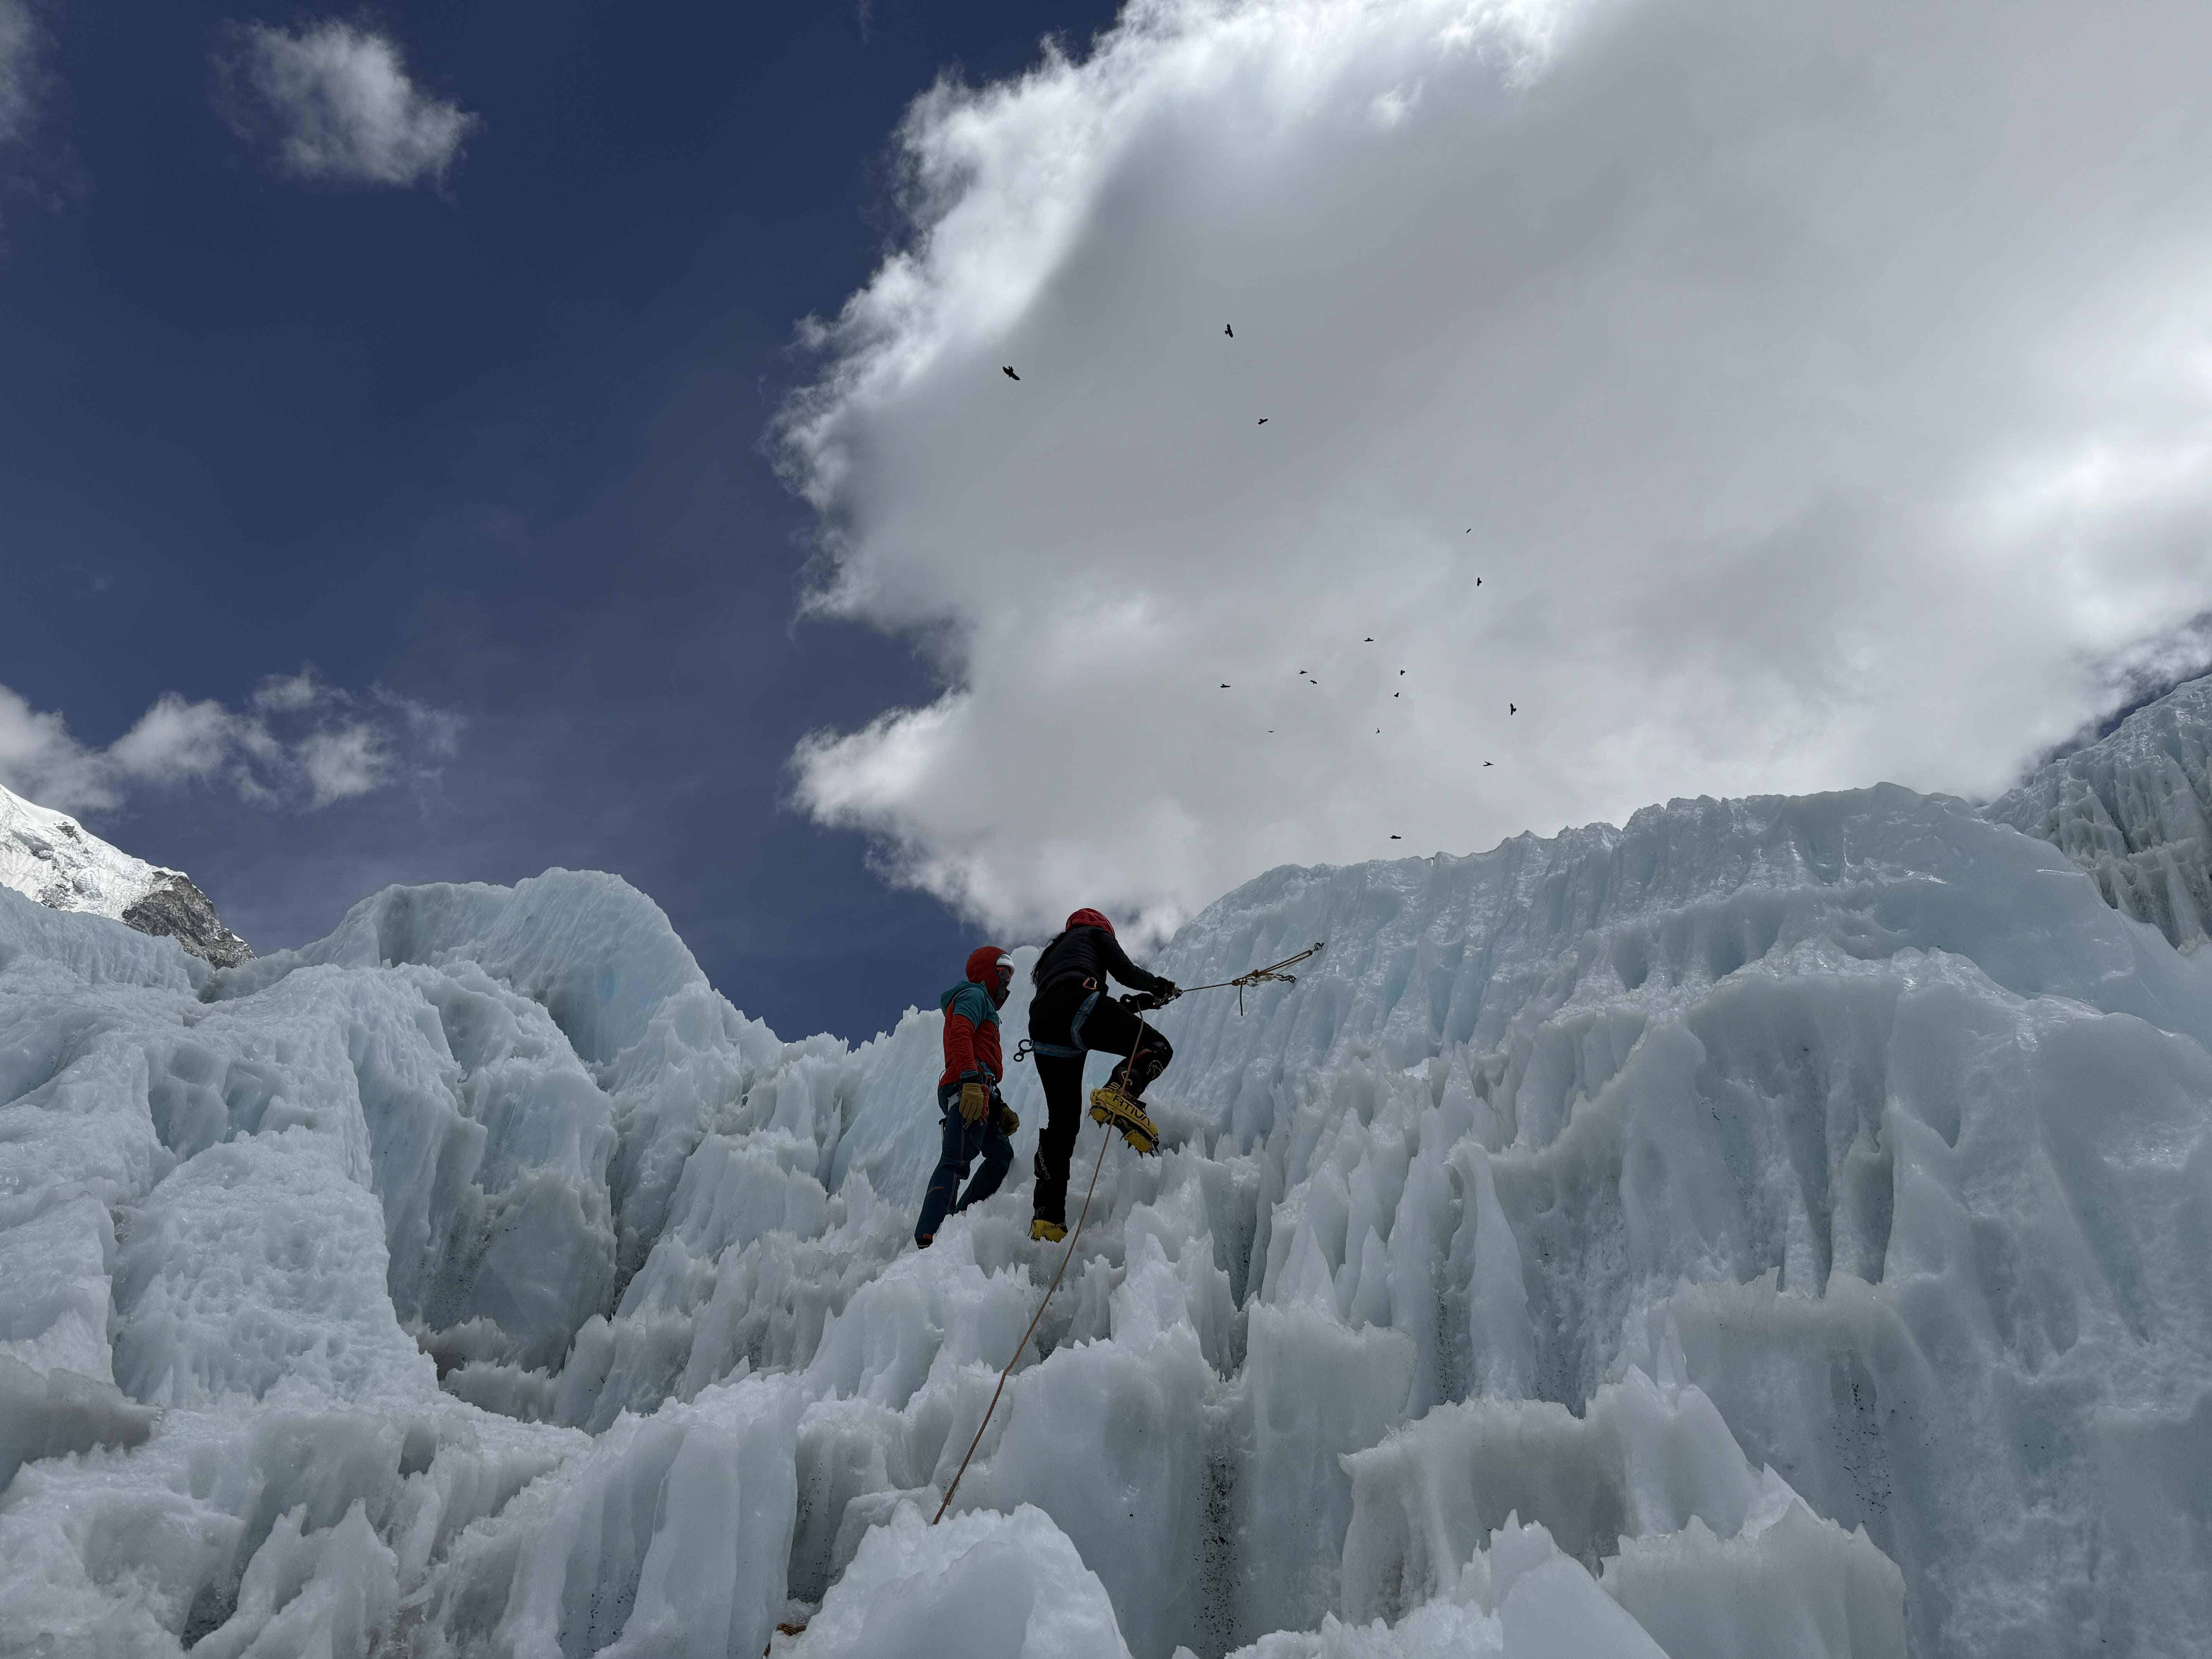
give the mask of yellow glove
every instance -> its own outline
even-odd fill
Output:
[[[971,1124],[981,1121],[989,1107],[989,1093],[985,1085],[979,1082],[967,1082],[962,1085],[959,1101],[963,1120]]]

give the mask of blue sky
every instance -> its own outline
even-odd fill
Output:
[[[47,9],[52,93],[0,207],[0,545],[11,602],[0,608],[0,681],[94,746],[119,737],[163,691],[242,707],[263,678],[312,665],[333,687],[381,686],[463,717],[457,749],[416,777],[313,811],[252,804],[216,781],[137,793],[92,823],[130,851],[189,869],[257,945],[301,943],[386,880],[518,878],[554,864],[617,869],[656,897],[732,1000],[786,1031],[870,1032],[940,988],[978,934],[927,896],[891,890],[867,872],[863,839],[781,811],[787,755],[805,729],[857,720],[928,685],[909,654],[848,623],[793,621],[810,514],[777,480],[759,435],[794,378],[793,325],[865,281],[886,234],[886,143],[907,101],[951,65],[988,76],[1030,61],[1046,24],[1089,29],[1103,12],[877,2],[867,21],[838,8],[397,7],[375,15],[423,88],[482,117],[441,191],[306,185],[276,175],[211,109],[210,61],[231,10],[188,6]]]
[[[1108,908],[1140,949],[1269,866],[1466,852],[1673,798],[1899,783],[1976,797],[2153,684],[2212,662],[2212,126],[2201,117],[2212,13],[2198,1],[1964,0],[1945,8],[1664,0],[1153,0],[1118,19],[1109,7],[428,8],[277,13],[0,0],[0,780],[199,878],[256,945],[302,941],[384,882],[613,868],[659,900],[726,994],[785,1033],[868,1034],[940,988],[978,938],[1037,939],[1079,903]]]

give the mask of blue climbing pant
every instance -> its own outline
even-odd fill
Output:
[[[960,1083],[955,1081],[939,1088],[939,1097],[943,1125],[942,1154],[930,1181],[915,1231],[917,1244],[934,1237],[948,1212],[957,1212],[988,1198],[997,1190],[1012,1164],[1013,1153],[1011,1139],[998,1127],[998,1102],[994,1093],[992,1108],[979,1122],[969,1123],[959,1111]],[[980,1152],[983,1162],[964,1194],[955,1201],[960,1182]]]

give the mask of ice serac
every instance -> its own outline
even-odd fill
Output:
[[[1156,965],[1189,984],[1329,943],[1295,985],[1183,1000],[1159,1016],[1178,1057],[1157,1093],[1162,1156],[1107,1150],[1089,1224],[939,1528],[928,1527],[1057,1261],[1027,1241],[1027,1180],[1042,1107],[1027,1067],[1008,1086],[1023,1122],[1009,1188],[912,1250],[913,1212],[937,1148],[935,1011],[866,1043],[784,1042],[719,998],[655,906],[614,877],[556,871],[515,885],[388,889],[317,945],[222,971],[118,925],[0,894],[0,1401],[17,1470],[0,1501],[0,1629],[54,1632],[57,1651],[483,1655],[1129,1652],[1138,1659],[1715,1655],[1987,1659],[2193,1651],[2212,1613],[2212,963],[2118,908],[2059,848],[1954,801],[1885,787],[1809,798],[1687,802],[1476,855],[1268,872],[1194,920]]]
[[[2196,680],[2127,717],[2114,732],[2049,765],[1987,808],[1988,816],[2053,843],[2090,874],[2109,904],[2160,929],[2175,946],[2191,951],[2202,945],[2212,923],[2212,678]]]
[[[148,864],[94,836],[72,817],[33,804],[0,787],[0,887],[10,888],[54,909],[108,916],[149,935],[174,938],[190,952],[216,967],[233,966],[252,958],[253,951],[222,922],[207,896],[183,872]]]

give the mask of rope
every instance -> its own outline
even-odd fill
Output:
[[[1325,948],[1325,941],[1319,941],[1302,952],[1224,981],[1180,988],[1178,994],[1215,988],[1237,988],[1239,992],[1239,1013],[1243,1014],[1243,990],[1267,982],[1295,983],[1297,976],[1280,971],[1320,954]]]
[[[1100,1149],[1077,1223],[1069,1234],[1066,1250],[1051,1283],[1002,1372],[973,1439],[931,1523],[933,1527],[941,1520],[979,1444],[1012,1370],[1036,1328],[1069,1264],[1090,1209],[1104,1158],[1115,1131],[1105,1125]],[[1137,1059],[1141,1054],[1147,1028],[1141,1011],[1135,1012],[1139,1030],[1125,1062],[1124,1077],[1133,1085]]]
[[[1051,1284],[999,1379],[997,1386],[972,1441],[931,1523],[933,1527],[941,1521],[975,1453],[1001,1395],[1008,1376],[1037,1327],[1047,1305],[1060,1283],[1075,1248],[1089,1210],[1106,1152],[1115,1133],[1109,1127],[1103,1135],[1099,1153],[1078,1222],[1069,1235],[1067,1249]]]
[[[1218,988],[1237,988],[1239,992],[1239,1017],[1244,1012],[1243,991],[1267,982],[1296,983],[1297,976],[1281,971],[1320,954],[1326,947],[1323,940],[1293,956],[1224,981],[1179,988],[1169,1000],[1189,993]],[[1012,1063],[1019,1063],[1030,1057],[1035,1044],[1025,1037],[1018,1043]],[[1141,1028],[1141,1009],[1138,1012]]]

